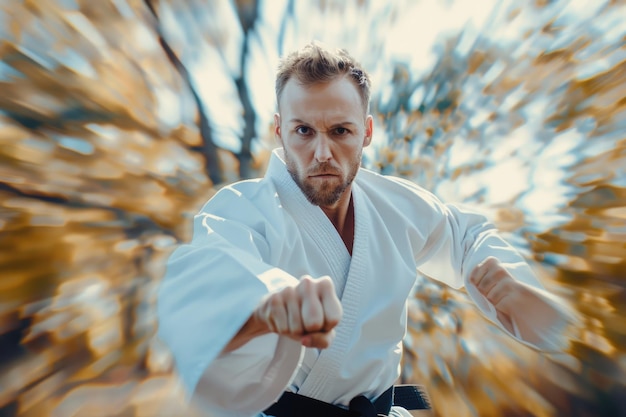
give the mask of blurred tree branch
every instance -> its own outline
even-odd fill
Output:
[[[159,38],[159,42],[170,61],[175,67],[188,86],[192,94],[197,107],[202,145],[195,149],[201,152],[205,159],[205,170],[214,185],[223,182],[223,177],[216,146],[213,140],[213,135],[211,126],[205,111],[205,107],[199,95],[195,89],[190,74],[164,37],[161,28],[157,9],[154,4],[154,0],[144,0],[147,6],[153,15],[156,21],[155,25]]]

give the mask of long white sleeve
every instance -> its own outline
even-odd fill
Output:
[[[418,270],[425,275],[455,288],[465,287],[469,296],[484,316],[521,342],[531,347],[542,350],[558,350],[560,345],[559,334],[567,326],[571,316],[555,297],[546,292],[544,288],[520,253],[503,239],[497,232],[496,228],[482,215],[451,204],[444,204],[433,195],[413,183],[397,178],[391,180],[405,189],[399,195],[410,193],[412,197],[398,199],[399,210],[407,215],[415,228],[406,233],[420,235],[414,241],[426,240],[425,246],[415,245]],[[497,258],[515,279],[531,287],[560,312],[555,310],[549,317],[536,318],[528,314],[520,314],[517,319],[525,322],[517,322],[511,317],[515,329],[519,325],[531,330],[525,337],[518,331],[511,332],[499,321],[495,307],[478,290],[469,280],[470,274],[476,266],[490,256]]]
[[[250,201],[240,197],[234,190],[222,190],[221,195],[209,202],[206,209],[195,217],[193,240],[188,244],[180,246],[169,259],[166,275],[158,293],[159,337],[167,344],[174,356],[177,369],[189,396],[193,396],[193,401],[202,403],[202,408],[217,417],[228,407],[228,415],[252,416],[268,406],[282,393],[297,367],[301,352],[300,344],[283,337],[272,335],[261,337],[232,352],[220,355],[223,349],[248,319],[264,295],[272,291],[297,283],[296,278],[268,264],[269,250],[264,237],[266,220]]]
[[[519,253],[500,236],[493,225],[483,216],[452,205],[445,205],[443,209],[443,219],[439,225],[439,229],[431,237],[437,243],[430,260],[420,267],[420,271],[436,279],[446,282],[449,276],[455,277],[450,284],[455,287],[465,286],[468,294],[475,304],[486,318],[496,324],[503,330],[527,346],[544,351],[558,351],[564,346],[563,332],[572,320],[572,316],[560,301],[546,291],[528,264]],[[470,272],[489,256],[497,258],[515,280],[533,288],[538,297],[533,299],[536,304],[524,306],[524,310],[512,317],[513,331],[509,331],[499,319],[496,309],[478,290],[474,284],[469,281]],[[548,306],[543,315],[529,314],[532,309],[537,311]],[[523,326],[527,333],[521,332],[517,329]]]

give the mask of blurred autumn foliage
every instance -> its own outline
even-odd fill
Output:
[[[370,69],[375,81],[372,106],[377,134],[363,161],[367,167],[411,179],[447,200],[473,205],[488,214],[509,241],[522,251],[548,288],[561,296],[584,316],[585,331],[574,337],[569,352],[544,355],[517,344],[480,316],[464,294],[419,277],[409,309],[410,325],[405,344],[403,380],[425,384],[439,416],[626,416],[626,23],[624,1],[569,1],[493,2],[481,25],[465,24],[430,40],[413,21],[428,21],[436,11],[459,17],[463,2],[286,1],[116,0],[0,0],[0,411],[0,417],[141,416],[147,417],[200,415],[199,410],[187,410],[167,350],[155,337],[155,294],[167,257],[178,243],[189,238],[191,217],[222,183],[261,175],[272,143],[273,73],[279,55],[314,38],[349,49]]]

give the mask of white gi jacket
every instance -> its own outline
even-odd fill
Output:
[[[289,174],[281,157],[283,151],[275,150],[264,179],[242,181],[220,190],[195,218],[193,241],[178,248],[171,257],[158,297],[159,336],[173,352],[178,372],[189,394],[212,416],[255,416],[271,405],[286,390],[340,405],[347,405],[353,397],[362,394],[374,400],[397,380],[400,370],[401,344],[406,328],[406,302],[416,279],[416,270],[455,288],[467,285],[468,292],[482,312],[497,323],[494,307],[467,281],[471,270],[488,256],[494,256],[503,262],[516,263],[524,261],[515,250],[498,236],[484,217],[441,203],[435,196],[409,181],[360,169],[352,186],[355,220],[353,255],[349,254],[339,234],[320,208],[309,203]],[[303,348],[297,341],[271,334],[259,337],[231,353],[219,354],[246,321],[266,293],[295,283],[304,273],[316,277],[327,275],[333,279],[345,313],[336,329],[336,338],[328,349]],[[541,287],[528,266],[515,268],[516,279]],[[404,415],[399,409],[391,415]]]

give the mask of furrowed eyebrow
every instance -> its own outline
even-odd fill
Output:
[[[346,121],[344,122],[338,123],[331,126],[331,128],[342,127],[348,126],[352,126],[353,127],[357,125],[353,123],[348,121]]]
[[[329,127],[332,129],[333,128],[345,126],[356,126],[356,124],[352,122],[348,121],[343,121],[345,122],[336,123]],[[292,118],[294,119],[289,120],[289,123],[310,125],[310,124],[302,120],[297,118]]]

